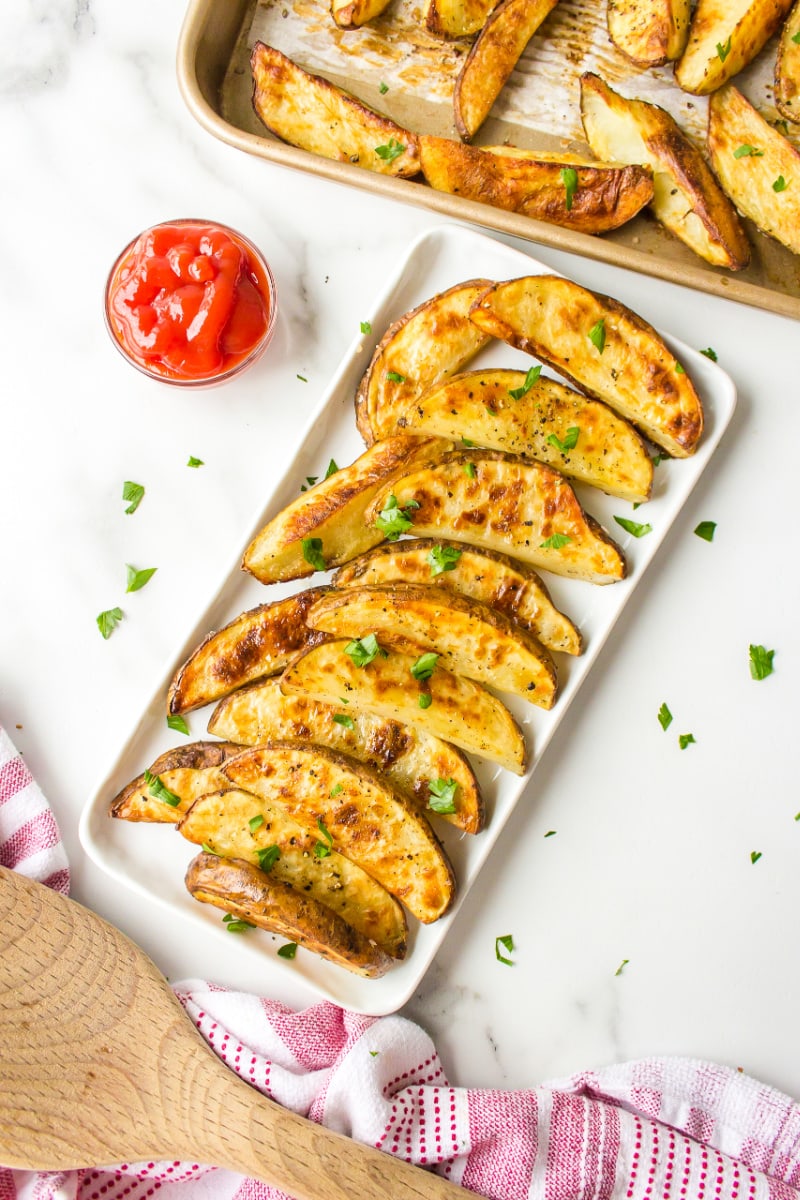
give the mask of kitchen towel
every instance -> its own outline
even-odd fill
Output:
[[[497,1200],[787,1200],[800,1200],[800,1104],[733,1069],[695,1060],[654,1058],[578,1073],[569,1078],[516,1091],[459,1088],[449,1085],[432,1042],[416,1024],[397,1016],[371,1019],[323,1002],[298,1013],[272,1001],[194,980],[175,985],[175,991],[200,1032],[231,1069],[270,1097],[304,1116],[441,1174],[475,1192]],[[0,1168],[0,1200],[285,1200],[284,1193],[230,1172],[186,1162],[148,1162],[66,1172],[31,1173]],[[0,727],[0,863],[67,892],[69,877],[55,819],[18,753]]]

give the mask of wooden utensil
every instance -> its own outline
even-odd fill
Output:
[[[124,935],[81,905],[6,869],[0,867],[0,1164],[18,1169],[61,1169],[145,1160],[175,1159],[222,1166],[259,1178],[302,1200],[450,1200],[470,1194],[440,1177],[308,1121],[277,1105],[240,1080],[210,1050],[149,958]]]

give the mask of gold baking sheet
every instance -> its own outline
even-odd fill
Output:
[[[182,29],[178,53],[178,81],[194,117],[215,136],[249,153],[494,230],[685,285],[791,317],[800,318],[800,259],[746,222],[753,251],[748,269],[734,274],[706,264],[644,213],[610,235],[592,237],[431,189],[420,181],[385,177],[350,164],[330,161],[278,142],[253,114],[249,53],[258,38],[273,45],[304,67],[345,87],[398,122],[417,131],[453,136],[452,87],[469,43],[440,41],[424,32],[421,0],[395,0],[381,17],[363,29],[344,32],[334,25],[325,0],[191,0]],[[704,139],[707,100],[685,94],[673,84],[671,67],[639,72],[613,49],[605,29],[605,5],[587,0],[560,0],[528,47],[478,137],[479,144],[507,142],[523,147],[585,149],[579,117],[579,79],[582,71],[593,70],[625,94],[657,102],[700,144]],[[769,120],[777,118],[770,95],[775,48],[774,40],[735,82]],[[800,129],[789,134],[798,145]]]

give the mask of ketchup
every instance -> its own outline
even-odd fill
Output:
[[[178,221],[158,225],[144,232],[122,255],[109,280],[106,303],[109,327],[124,354],[145,371],[175,382],[201,383],[229,375],[265,345],[272,323],[272,288],[266,265],[247,241],[227,228],[199,221]]]

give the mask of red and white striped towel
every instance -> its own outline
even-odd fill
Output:
[[[648,1059],[583,1073],[517,1092],[450,1087],[432,1042],[418,1026],[400,1017],[369,1018],[321,1002],[299,1013],[264,998],[227,991],[201,981],[189,981],[175,988],[196,1026],[233,1071],[284,1106],[346,1134],[442,1174],[465,1187],[496,1200],[760,1200],[800,1200],[800,1104],[745,1075],[710,1063],[677,1059]],[[228,1172],[189,1162],[124,1164],[106,1169],[37,1174],[0,1168],[0,1200],[285,1200],[283,1193]],[[67,864],[53,815],[11,743],[0,728],[0,863],[67,891]]]

